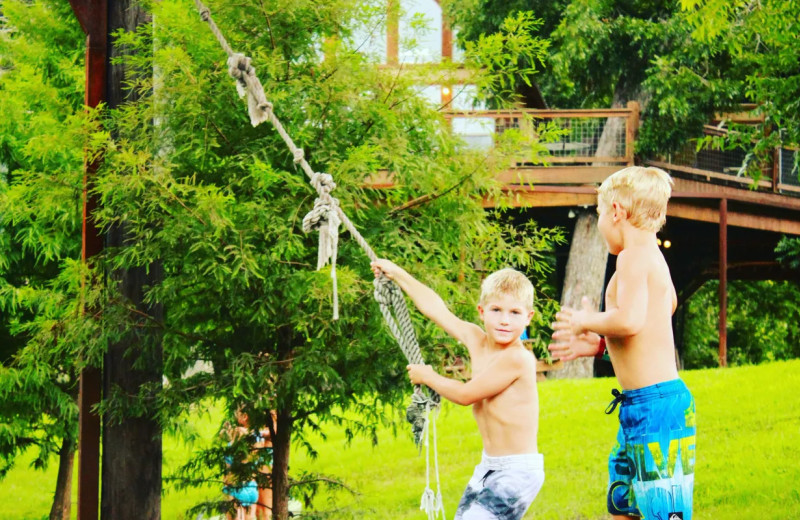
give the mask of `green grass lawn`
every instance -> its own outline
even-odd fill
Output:
[[[800,360],[750,367],[682,372],[683,377],[696,397],[698,428],[694,518],[699,520],[752,519],[800,519],[800,376]],[[550,381],[540,384],[541,411],[539,445],[545,456],[546,483],[525,518],[569,520],[605,518],[606,459],[617,428],[616,418],[603,413],[615,383],[610,378],[574,381]],[[333,518],[384,519],[424,519],[424,514],[418,510],[420,496],[425,486],[425,460],[418,455],[403,424],[396,439],[389,429],[381,431],[377,448],[364,439],[346,446],[343,433],[329,431],[316,461],[298,452],[291,461],[292,470],[312,471],[337,477],[358,491],[358,495],[319,496],[315,508],[339,510]],[[438,419],[440,473],[448,518],[452,518],[458,500],[480,454],[480,440],[469,410],[446,405]],[[55,476],[55,467],[40,473],[21,463],[0,484],[0,519],[37,520],[47,517]],[[163,503],[164,520],[183,519],[181,512],[200,500],[220,497],[217,488],[179,493],[168,488]],[[165,474],[186,458],[192,447],[168,438],[165,444]],[[197,426],[211,436],[215,427],[210,419],[203,419]]]

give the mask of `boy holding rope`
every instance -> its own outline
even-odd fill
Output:
[[[659,249],[656,234],[665,222],[667,203],[671,193],[672,180],[666,172],[656,168],[630,167],[617,172],[605,180],[598,190],[598,227],[612,255],[617,255],[616,271],[609,282],[605,295],[605,312],[594,312],[584,297],[581,310],[564,307],[555,317],[553,340],[549,347],[555,358],[569,360],[584,356],[600,356],[607,350],[623,392],[613,389],[614,399],[605,412],[611,414],[620,402],[618,440],[609,458],[608,510],[615,519],[656,518],[667,520],[691,520],[695,456],[695,405],[692,395],[677,374],[671,318],[678,303],[667,263]]]
[[[472,378],[466,383],[438,375],[430,365],[407,365],[411,383],[425,385],[452,402],[466,406],[471,404],[483,443],[483,454],[458,506],[455,520],[520,520],[544,483],[543,456],[538,452],[537,441],[539,409],[536,379],[536,358],[523,346],[520,336],[532,318],[534,294],[532,285],[525,275],[512,269],[504,269],[487,276],[482,285],[478,309],[484,328],[456,317],[436,293],[390,261],[380,259],[371,264],[376,277],[382,273],[397,284],[412,300],[422,313],[467,347],[472,363]]]

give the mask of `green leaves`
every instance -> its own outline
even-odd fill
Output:
[[[515,99],[521,82],[530,87],[532,83],[531,76],[537,73],[537,66],[545,61],[550,42],[533,35],[543,23],[530,12],[520,11],[507,17],[500,25],[498,32],[491,34],[481,34],[475,41],[463,40],[465,54],[464,65],[485,71],[475,81],[479,94],[478,99],[490,98],[494,104],[500,106]]]
[[[64,82],[83,80],[79,74],[51,74],[63,61],[48,66],[47,73],[21,66],[0,76],[0,88],[15,94],[0,104],[16,117],[1,122],[0,161],[8,166],[0,187],[0,308],[10,311],[1,325],[15,338],[14,369],[71,384],[82,367],[99,366],[110,344],[136,337],[128,354],[137,360],[153,347],[152,336],[163,343],[165,385],[143,385],[137,393],[108,392],[100,410],[115,422],[128,414],[157,416],[165,426],[181,427],[181,415],[211,399],[250,409],[255,429],[265,425],[268,410],[278,410],[292,421],[296,444],[309,446],[303,428],[330,422],[344,426],[349,435],[374,435],[377,425],[387,420],[385,405],[398,405],[409,393],[404,361],[373,300],[372,276],[365,253],[341,229],[337,268],[341,319],[332,321],[330,266],[316,272],[318,236],[303,234],[300,223],[317,195],[271,126],[252,127],[227,71],[224,52],[187,2],[164,1],[151,4],[156,24],[113,36],[115,43],[135,52],[118,62],[131,70],[133,101],[113,110],[102,107],[85,115]],[[380,13],[352,0],[331,2],[257,2],[233,7],[222,2],[211,6],[214,18],[235,49],[250,55],[276,113],[315,171],[331,172],[338,186],[332,194],[378,254],[398,260],[439,292],[465,317],[472,317],[480,280],[486,271],[510,264],[541,277],[549,270],[544,255],[561,235],[529,226],[518,230],[502,210],[490,215],[482,208],[483,197],[501,194],[494,174],[505,169],[520,145],[509,142],[487,157],[465,150],[437,110],[418,95],[418,76],[409,72],[380,70],[353,46],[353,27],[381,24]],[[509,100],[543,58],[547,43],[530,36],[539,24],[527,13],[509,18],[500,32],[474,44],[468,54],[481,86],[497,85]],[[121,238],[85,265],[79,257],[84,152],[103,161],[90,190],[101,204],[94,216],[102,231]],[[144,307],[163,308],[163,317],[148,314],[119,290],[120,273],[133,273],[160,268],[164,274],[142,290]],[[428,360],[440,364],[458,348],[418,314],[414,316]],[[25,26],[3,51],[49,35],[54,27]],[[188,468],[189,476],[208,478],[225,470],[205,454]],[[365,181],[385,171],[393,187],[375,190]],[[65,427],[74,424],[73,409],[60,408]],[[72,45],[78,50],[85,43],[76,31]],[[349,419],[350,409],[360,409],[362,420]],[[29,408],[41,417],[44,409],[38,401]],[[41,103],[47,95],[56,99],[46,111]],[[14,3],[13,10],[25,13],[27,2]],[[79,57],[70,66],[81,70]]]

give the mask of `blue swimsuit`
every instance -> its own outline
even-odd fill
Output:
[[[616,444],[609,457],[609,486],[607,498],[608,511],[612,514],[640,516],[646,519],[691,520],[694,477],[696,421],[694,399],[683,381],[678,379],[630,391],[612,391],[615,397],[606,413],[612,413],[617,404],[621,403],[619,414],[620,425]]]

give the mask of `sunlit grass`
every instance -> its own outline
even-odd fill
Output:
[[[695,503],[695,520],[716,520],[754,518],[761,520],[800,518],[800,463],[800,360],[749,367],[682,372],[683,377],[696,397],[698,426]],[[616,419],[603,413],[615,383],[612,379],[572,381],[549,381],[540,385],[541,411],[539,445],[545,456],[546,483],[525,519],[605,519],[606,460],[617,428]],[[315,508],[336,510],[335,518],[423,520],[418,503],[425,485],[425,460],[417,452],[404,425],[399,426],[397,438],[388,428],[381,431],[377,448],[360,438],[347,447],[343,432],[328,430],[326,442],[318,444],[319,458],[312,460],[302,453],[294,453],[290,465],[292,471],[311,471],[335,477],[359,492],[355,497],[345,493],[318,496]],[[480,454],[480,440],[469,409],[446,405],[438,419],[440,475],[448,518],[452,518],[458,500]],[[47,518],[55,480],[55,463],[45,472],[30,470],[23,460],[0,485],[0,518],[28,520]],[[180,519],[187,508],[201,500],[221,498],[218,488],[186,492],[166,491],[162,517],[166,520]],[[165,474],[188,457],[192,447],[168,437],[165,443]],[[200,417],[196,426],[208,439],[215,434],[215,420]]]

